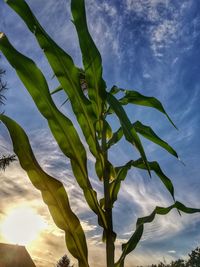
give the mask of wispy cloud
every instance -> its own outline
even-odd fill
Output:
[[[182,33],[182,30],[184,22],[183,20],[185,12],[189,9],[190,5],[189,1],[183,1],[177,4],[173,1],[167,0],[164,1],[160,0],[147,0],[143,1],[135,0],[127,0],[126,5],[128,12],[134,12],[138,16],[144,20],[149,24],[148,33],[149,31],[149,39],[151,47],[155,56],[159,58],[163,56],[163,52],[172,44],[176,42]]]

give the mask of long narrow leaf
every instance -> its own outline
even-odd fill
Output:
[[[18,157],[20,163],[22,167],[27,173],[31,181],[36,188],[41,191],[42,195],[44,201],[47,205],[54,221],[59,228],[65,231],[66,239],[66,244],[69,250],[75,258],[77,258],[79,262],[79,266],[85,267],[89,267],[87,256],[88,258],[86,239],[82,228],[78,218],[71,210],[67,194],[61,182],[52,177],[42,170],[35,157],[33,153],[27,136],[22,128],[14,121],[4,115],[0,115],[0,119],[5,125],[8,129],[13,143],[14,151]]]
[[[76,28],[79,40],[79,42],[82,54],[84,68],[87,82],[88,86],[88,95],[91,100],[96,114],[98,119],[99,119],[102,113],[104,107],[105,93],[105,83],[102,77],[102,61],[101,56],[88,30],[87,21],[86,22],[85,1],[83,0],[71,0],[71,9],[73,17],[73,22]]]
[[[132,161],[129,161],[128,163],[121,167],[116,168],[116,179],[111,182],[110,187],[110,198],[113,205],[114,203],[117,199],[121,184],[122,181],[125,180],[126,177],[128,172],[132,166]]]
[[[110,186],[110,197],[113,205],[117,199],[118,193],[120,189],[121,183],[126,177],[127,176],[127,172],[133,167],[146,170],[146,166],[141,158],[135,161],[132,160],[127,163],[123,166],[122,166],[115,168],[116,174],[116,179],[113,181],[112,182]],[[160,179],[164,185],[171,195],[174,201],[175,201],[174,194],[174,189],[173,185],[171,181],[164,173],[157,162],[155,161],[153,162],[148,162],[149,167],[151,171],[155,172],[155,173]]]
[[[154,171],[156,174],[160,179],[164,185],[171,195],[174,200],[175,200],[174,195],[174,189],[173,185],[171,181],[164,173],[159,165],[156,161],[152,161],[154,162],[148,162],[149,164],[150,170]],[[134,166],[134,167],[146,170],[146,167],[142,160],[143,159],[139,159],[135,161],[132,161],[132,166]]]
[[[112,146],[116,144],[116,143],[120,141],[123,136],[123,130],[121,126],[115,133],[113,133],[112,137],[110,139],[107,144],[107,149],[108,149]]]
[[[29,29],[35,36],[39,44],[46,56],[52,69],[60,84],[63,88],[70,100],[72,107],[88,144],[91,152],[97,160],[96,166],[96,170],[100,179],[102,176],[103,168],[104,164],[102,160],[101,152],[96,138],[94,125],[95,125],[97,118],[95,115],[93,107],[90,102],[84,94],[80,83],[80,79],[82,72],[79,68],[75,66],[73,61],[71,57],[51,39],[51,37],[47,34],[38,21],[27,4],[24,0],[6,0],[9,6],[18,13],[21,18],[23,19]]]
[[[117,263],[115,263],[115,267],[124,267],[124,261],[126,256],[135,249],[142,236],[144,229],[144,225],[145,223],[149,223],[153,221],[156,215],[165,215],[175,208],[182,212],[190,214],[200,212],[200,209],[196,209],[187,207],[181,203],[177,201],[172,205],[168,207],[156,207],[152,213],[148,216],[144,217],[138,219],[136,225],[136,229],[134,233],[131,237],[128,242],[122,245],[122,249],[123,251],[121,256]]]
[[[145,125],[138,121],[136,121],[136,122],[132,124],[136,132],[140,134],[147,139],[160,146],[170,153],[172,155],[179,159],[177,152],[166,142],[159,137],[152,129],[151,127]],[[111,139],[108,142],[107,147],[109,148],[113,145],[117,143],[123,136],[123,131],[121,127],[113,134],[113,135]]]
[[[91,184],[88,177],[87,168],[87,159],[85,150],[75,129],[71,121],[59,111],[52,100],[48,87],[46,80],[39,68],[35,64],[32,60],[26,57],[20,53],[12,46],[4,34],[0,39],[0,48],[3,53],[6,57],[9,62],[13,67],[16,71],[19,77],[32,97],[37,107],[40,112],[48,122],[50,129],[56,140],[60,148],[65,155],[70,158],[73,171],[77,181],[79,185],[82,189],[86,198],[88,204],[91,208],[99,217],[99,221],[105,228],[105,219],[104,214],[98,202],[97,198],[96,193],[92,188]],[[79,150],[77,153],[77,146]]]
[[[141,142],[139,138],[126,113],[123,108],[120,104],[119,102],[112,94],[108,93],[107,94],[107,100],[109,104],[116,114],[118,118],[120,121],[123,132],[126,139],[129,142],[135,146],[139,152],[147,168],[147,170],[149,173],[149,175],[151,175],[150,172],[147,159]]]
[[[138,105],[146,106],[151,107],[156,109],[165,115],[173,126],[176,128],[177,128],[169,116],[166,112],[162,104],[159,100],[154,97],[148,97],[143,95],[136,91],[125,90],[125,96],[123,97],[119,100],[121,104],[126,105],[130,103]]]
[[[122,90],[115,85],[110,89],[109,94],[110,92],[113,96],[114,95],[120,92]],[[124,90],[123,89],[123,91],[124,91]]]
[[[171,154],[177,158],[179,158],[177,153],[168,143],[163,140],[158,136],[155,133],[152,129],[151,127],[145,125],[138,121],[136,121],[133,125],[137,133],[141,134],[144,137],[150,140],[160,146],[166,150]]]

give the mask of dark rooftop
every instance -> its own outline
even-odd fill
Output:
[[[0,243],[0,267],[36,267],[34,263],[29,254],[24,246],[15,245],[7,244]]]

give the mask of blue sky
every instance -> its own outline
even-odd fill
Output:
[[[159,135],[173,146],[187,166],[184,166],[177,160],[158,147],[144,140],[146,151],[149,160],[157,160],[165,172],[174,182],[176,198],[188,206],[200,207],[200,180],[199,173],[200,143],[199,139],[200,125],[200,114],[199,110],[200,98],[200,65],[199,61],[200,55],[199,45],[200,39],[200,7],[198,1],[156,0],[134,0],[112,1],[86,0],[86,6],[90,31],[102,55],[104,71],[104,75],[108,88],[115,84],[123,88],[137,90],[146,95],[157,97],[161,101],[179,129],[177,132],[168,122],[164,116],[153,110],[132,106],[127,111],[132,121],[139,120],[153,128]],[[73,179],[68,161],[61,154],[47,127],[47,123],[42,119],[28,94],[12,69],[3,57],[0,62],[2,68],[6,68],[6,79],[9,87],[5,109],[6,114],[16,120],[27,131],[36,155],[41,165],[50,173],[61,179],[65,183],[70,196],[73,208],[78,214],[87,232],[91,266],[99,258],[99,267],[104,266],[103,251],[104,245],[100,244],[101,236],[101,231],[96,225],[96,220],[83,201],[81,193]],[[155,222],[146,226],[144,236],[137,248],[127,259],[126,266],[150,264],[165,259],[169,261],[176,258],[185,256],[192,249],[199,245],[200,235],[200,215],[188,215],[178,216],[176,212],[172,212],[169,216],[156,218]],[[40,196],[30,184],[26,175],[15,162],[5,173],[1,173],[5,190],[0,190],[0,220],[5,216],[6,212],[13,201],[17,204],[28,203],[44,216],[49,228],[38,238],[37,243],[29,248],[32,254],[41,266],[45,265],[41,258],[49,260],[49,264],[55,263],[55,257],[59,258],[64,252],[64,241],[60,241],[62,233],[54,227],[46,209],[40,200]],[[150,214],[156,205],[169,205],[173,202],[157,177],[153,176],[150,180],[146,173],[133,170],[129,173],[114,210],[115,228],[119,235],[117,252],[119,256],[120,244],[127,240],[135,226],[136,218]],[[81,58],[76,33],[73,25],[70,20],[70,1],[36,0],[27,1],[45,29],[73,58],[76,64],[81,66]],[[57,81],[51,79],[52,73],[36,42],[17,15],[1,0],[0,1],[0,31],[4,31],[12,43],[16,48],[33,59],[43,71],[52,89],[57,85]],[[124,163],[137,155],[122,141],[111,150],[110,157],[116,165]],[[1,124],[0,143],[8,148],[11,153],[12,148],[6,131]],[[61,108],[64,113],[73,118],[70,106],[67,104]],[[94,185],[100,196],[102,191],[100,183],[96,179],[91,178]],[[60,94],[55,97],[56,104],[61,105],[64,96]],[[39,255],[38,245],[43,248],[43,254]],[[91,168],[90,173],[92,178],[92,157],[90,162]],[[114,129],[119,125],[113,124]]]

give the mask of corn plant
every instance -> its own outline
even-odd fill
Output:
[[[175,200],[173,183],[164,173],[156,161],[149,162],[139,136],[143,137],[160,146],[172,155],[178,159],[176,151],[156,134],[150,127],[138,121],[132,123],[127,115],[124,106],[129,105],[140,105],[155,109],[160,112],[175,126],[159,100],[153,97],[145,96],[136,91],[122,89],[115,86],[108,89],[102,75],[102,61],[101,56],[88,30],[84,0],[71,0],[71,10],[74,24],[77,32],[82,55],[83,69],[81,69],[74,64],[73,60],[46,32],[35,17],[30,8],[24,0],[6,0],[7,4],[20,16],[34,36],[47,59],[60,85],[56,90],[51,91],[43,73],[31,59],[17,51],[9,41],[4,33],[0,33],[0,49],[10,64],[16,71],[17,75],[25,86],[42,116],[47,120],[49,127],[58,145],[65,156],[70,159],[72,171],[77,182],[83,192],[85,200],[92,211],[96,214],[99,224],[102,229],[102,241],[105,242],[107,267],[124,267],[125,257],[135,249],[142,236],[145,224],[153,221],[156,215],[163,215],[175,208],[179,211],[190,213],[200,212],[200,209],[189,208]],[[15,152],[22,167],[27,173],[32,183],[42,194],[43,200],[47,205],[56,225],[65,232],[65,239],[68,250],[78,261],[79,267],[88,267],[88,250],[85,235],[78,218],[71,209],[66,191],[62,183],[45,172],[38,163],[33,153],[27,136],[23,129],[14,120],[2,114],[0,119],[6,126],[10,134]],[[113,228],[113,208],[118,196],[121,184],[125,179],[128,172],[132,167],[146,170],[150,176],[153,171],[160,179],[173,198],[173,204],[168,207],[156,207],[150,215],[137,219],[135,230],[130,238],[122,247],[121,256],[116,260],[115,253],[115,243],[117,236]],[[88,160],[86,150],[72,121],[62,113],[53,101],[52,94],[57,92],[62,89],[66,94],[66,99],[71,106],[90,151],[95,159],[95,168],[97,176],[103,187],[104,197],[100,200],[89,179],[87,165]],[[114,166],[108,154],[109,149],[120,141],[122,137],[138,152],[138,159],[134,159],[122,166]],[[108,122],[108,116],[116,117],[119,121],[121,126],[116,132],[112,132],[112,126]],[[87,94],[83,93],[87,89]]]

